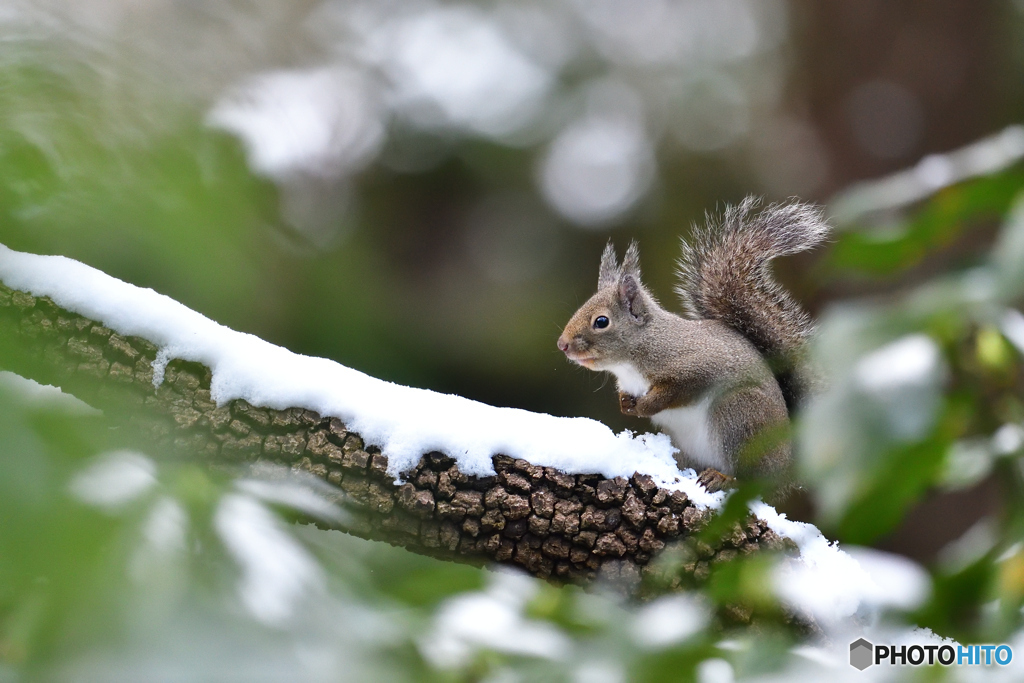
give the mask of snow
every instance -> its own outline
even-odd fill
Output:
[[[0,245],[0,278],[10,287],[53,299],[59,306],[100,322],[120,334],[143,337],[159,347],[153,381],[160,382],[169,359],[181,359],[202,363],[212,371],[211,395],[219,405],[241,398],[253,405],[277,409],[300,407],[341,419],[369,445],[379,447],[389,460],[389,473],[396,477],[413,467],[424,453],[438,450],[456,459],[463,473],[481,476],[494,474],[491,457],[500,453],[571,473],[597,473],[608,478],[642,472],[651,476],[662,487],[685,492],[698,507],[719,506],[724,494],[708,494],[697,482],[694,471],[679,472],[674,457],[675,449],[666,435],[615,433],[599,422],[585,418],[563,418],[511,408],[498,408],[458,396],[407,387],[380,380],[327,359],[299,355],[249,334],[234,331],[153,290],[133,286],[67,257],[34,255],[14,251]]]
[[[813,617],[825,631],[832,631],[851,618],[869,623],[877,619],[882,610],[890,608],[909,610],[921,605],[929,595],[930,585],[927,573],[916,564],[905,558],[875,550],[860,548],[845,552],[827,539],[814,525],[790,520],[765,503],[758,501],[750,504],[750,510],[780,536],[793,540],[801,551],[798,557],[785,559],[776,568],[773,579],[776,595],[794,611]]]
[[[20,405],[58,412],[72,416],[92,417],[102,415],[102,412],[90,406],[76,397],[63,392],[60,388],[49,385],[43,385],[31,379],[25,378],[9,371],[0,371],[0,390],[10,394],[12,398],[16,398]]]
[[[858,362],[855,372],[859,382],[866,390],[881,393],[909,385],[919,385],[927,382],[939,370],[941,355],[937,344],[924,334],[912,334],[897,340],[871,353]]]
[[[732,683],[736,680],[732,665],[726,660],[719,658],[710,658],[701,662],[697,667],[696,673],[698,683]]]
[[[442,668],[456,668],[469,663],[476,649],[486,649],[505,653],[553,659],[562,659],[571,648],[571,642],[553,624],[526,618],[523,614],[528,603],[536,594],[539,586],[531,578],[518,572],[505,570],[493,573],[486,590],[463,594],[449,599],[438,608],[433,629],[420,643],[422,654],[436,666]]]
[[[330,500],[333,487],[313,475],[276,466],[253,467],[252,473],[261,478],[243,478],[235,481],[235,487],[242,492],[269,505],[278,505],[301,512],[314,518],[340,524],[350,523],[347,512]]]
[[[138,584],[151,586],[162,581],[172,581],[178,567],[177,562],[185,555],[188,544],[188,514],[180,502],[167,494],[156,499],[150,508],[141,528],[142,542],[137,545],[131,555],[128,565],[128,574]]]
[[[101,454],[85,469],[77,474],[70,484],[70,493],[80,501],[109,511],[114,511],[142,495],[156,484],[156,468],[153,462],[143,455],[134,451],[122,450]]]
[[[637,611],[631,626],[631,634],[634,640],[642,649],[659,649],[675,645],[698,633],[706,626],[709,619],[709,606],[693,594],[679,593],[661,597],[644,606]]]
[[[152,290],[132,286],[66,257],[18,253],[0,245],[0,277],[9,287],[52,298],[59,306],[100,322],[123,335],[138,335],[159,346],[154,381],[160,381],[168,360],[176,358],[202,363],[212,371],[211,395],[219,405],[238,398],[271,409],[300,407],[338,418],[388,457],[390,474],[397,477],[415,465],[423,453],[439,450],[456,459],[462,472],[480,476],[494,474],[491,455],[503,454],[570,473],[596,473],[609,477],[648,473],[660,487],[684,491],[697,506],[719,508],[725,493],[708,494],[697,482],[693,470],[679,471],[673,457],[675,451],[666,435],[613,433],[607,426],[587,418],[566,418],[486,405],[466,398],[402,386],[376,379],[327,359],[302,356],[248,334],[233,331]],[[824,628],[852,617],[871,618],[887,607],[908,609],[922,600],[929,587],[923,571],[912,563],[865,550],[854,557],[831,543],[812,525],[791,521],[763,502],[755,502],[750,509],[779,535],[793,540],[800,549],[799,557],[782,560],[775,574],[775,592],[794,610],[814,616]],[[296,492],[243,480],[233,498],[219,508],[217,521],[225,539],[246,537],[247,542],[231,549],[243,566],[252,568],[290,544],[253,496],[270,502],[295,501]],[[304,556],[290,545],[273,577],[257,577],[253,568],[243,599],[254,614],[268,622],[278,622],[290,616],[296,598],[321,581]],[[488,636],[456,627],[468,616],[492,609],[500,600],[491,595],[489,605],[469,604],[451,608],[453,642]],[[114,506],[137,493],[134,489],[101,501],[97,498],[102,471],[75,484],[76,495]],[[132,479],[146,489],[152,476]],[[690,609],[666,603],[664,611]],[[281,579],[286,573],[297,577],[291,584]],[[122,453],[116,465],[127,463]]]
[[[843,552],[852,557],[869,578],[865,597],[867,602],[875,607],[911,611],[921,606],[930,595],[930,580],[926,571],[912,561],[902,556],[865,547],[849,546]]]
[[[255,618],[269,625],[283,624],[294,615],[302,598],[324,592],[325,577],[315,557],[282,528],[277,517],[253,498],[239,494],[232,493],[224,496],[218,504],[214,517],[214,524],[222,541],[238,563],[242,571],[239,589],[240,600]]]
[[[1024,157],[1024,126],[1011,125],[1001,132],[946,154],[925,156],[916,166],[877,180],[860,183],[841,193],[832,203],[830,213],[838,224],[854,224],[866,214],[879,213],[911,204],[935,193],[938,189],[975,177],[993,174],[1012,165]]]
[[[1003,333],[1010,342],[1024,355],[1024,314],[1014,309],[1007,309],[1001,321],[1001,328]]]

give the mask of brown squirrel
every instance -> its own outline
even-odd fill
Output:
[[[590,370],[611,372],[617,379],[621,412],[647,418],[667,432],[679,450],[679,465],[704,469],[698,480],[710,490],[725,488],[735,477],[763,479],[780,492],[790,485],[791,447],[788,437],[790,412],[798,406],[810,387],[803,350],[813,327],[810,318],[772,278],[769,264],[773,258],[810,249],[826,238],[829,229],[818,209],[801,203],[773,204],[758,212],[759,200],[750,196],[734,207],[727,207],[718,222],[709,216],[704,227],[695,227],[691,241],[683,244],[678,292],[683,301],[686,318],[664,310],[641,282],[638,246],[631,243],[620,266],[610,241],[602,256],[597,291],[572,317],[556,343],[569,359]]]

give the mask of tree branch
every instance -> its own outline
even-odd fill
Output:
[[[324,416],[299,408],[272,410],[237,400],[218,407],[210,397],[211,370],[197,363],[171,360],[160,387],[153,386],[153,367],[158,348],[143,338],[121,336],[101,324],[58,307],[48,297],[36,297],[0,285],[0,338],[3,342],[0,364],[33,379],[59,386],[123,421],[143,444],[142,448],[165,448],[218,467],[244,463],[270,462],[309,472],[337,487],[355,520],[343,530],[366,538],[385,541],[424,554],[476,564],[493,563],[519,565],[535,576],[582,583],[600,576],[636,584],[655,554],[668,544],[691,537],[705,525],[710,514],[693,506],[685,494],[658,488],[648,475],[609,479],[595,474],[571,475],[497,454],[492,459],[497,476],[475,477],[462,473],[453,459],[436,452],[423,454],[417,466],[397,483],[387,475],[387,455],[369,446],[336,417]],[[781,548],[782,540],[761,521],[751,517],[716,547],[702,544],[685,569],[698,581],[709,573],[710,564],[764,547]]]

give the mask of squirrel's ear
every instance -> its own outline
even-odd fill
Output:
[[[603,252],[599,272],[598,290],[615,284],[619,278],[621,272],[617,262],[615,250],[610,239]]]
[[[641,286],[637,278],[627,273],[622,275],[619,281],[619,297],[622,304],[626,309],[632,318],[637,322],[642,322],[646,315],[646,305]]]
[[[630,244],[624,256],[621,269],[622,273],[634,276],[637,280],[641,280],[640,269],[639,248],[637,243],[634,239]]]

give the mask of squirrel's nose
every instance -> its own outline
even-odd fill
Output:
[[[569,342],[564,337],[560,336],[557,341],[557,345],[559,349],[563,352],[568,352],[569,348]]]

